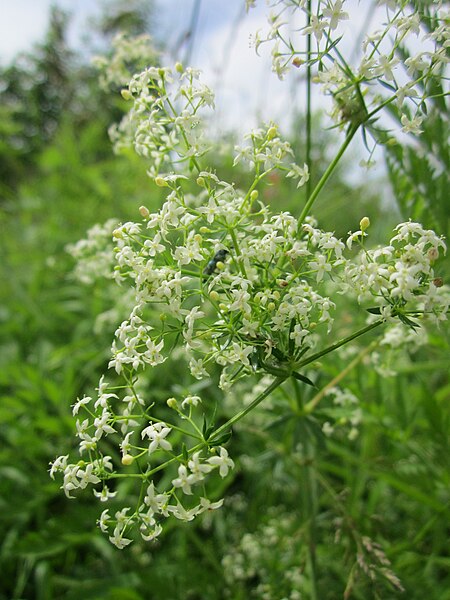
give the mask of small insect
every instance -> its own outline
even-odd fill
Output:
[[[228,250],[224,249],[220,249],[214,256],[207,264],[204,270],[204,274],[208,275],[212,275],[217,267],[217,263],[222,262],[225,260],[227,253],[228,255]]]

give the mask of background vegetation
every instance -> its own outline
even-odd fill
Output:
[[[321,433],[324,421],[339,418],[339,409],[324,397],[313,414],[306,416],[301,407],[315,395],[304,396],[292,407],[280,393],[259,409],[258,415],[236,427],[232,442],[240,462],[226,492],[225,507],[209,518],[167,529],[157,545],[138,543],[121,552],[111,546],[94,525],[99,515],[98,501],[86,494],[70,502],[48,475],[48,463],[67,449],[74,432],[70,405],[97,381],[106,364],[116,318],[109,285],[81,286],[73,278],[73,262],[64,248],[84,236],[87,229],[112,217],[122,221],[135,218],[140,204],[155,209],[162,199],[148,181],[145,164],[134,156],[113,156],[106,128],[122,114],[120,95],[104,95],[97,86],[95,75],[66,45],[67,18],[55,9],[46,39],[33,53],[1,70],[0,139],[0,278],[0,599],[94,599],[99,600],[261,598],[288,598],[300,579],[304,598],[401,598],[440,600],[450,598],[450,558],[448,554],[449,426],[448,327],[434,333],[423,351],[393,355],[396,377],[381,376],[358,350],[350,357],[343,353],[323,361],[320,387],[339,377],[338,384],[356,396],[363,416],[358,438],[349,440],[348,414],[342,408],[341,425],[330,438]],[[349,162],[335,175],[317,212],[321,225],[343,236],[367,214],[379,239],[387,238],[397,219],[412,217],[446,235],[449,231],[447,135],[445,125],[445,99],[439,99],[421,142],[421,153],[407,145],[392,146],[386,158],[393,199],[389,205],[370,184],[348,184]],[[99,24],[100,33],[106,38],[125,24],[136,33],[147,27],[146,14],[121,10]],[[294,211],[298,198],[290,182],[273,180],[265,200]],[[167,397],[186,386],[177,373],[163,372],[163,377],[147,381],[155,396]],[[321,133],[317,114],[313,173],[321,174],[326,163],[326,134]],[[225,153],[216,164],[224,179],[246,178],[244,173],[231,172],[232,156]],[[299,115],[289,137],[301,160],[303,121]],[[243,399],[240,395],[223,407],[224,418]],[[318,584],[317,597],[309,579],[313,559]],[[348,304],[340,315],[343,330],[352,306]],[[444,262],[439,269],[444,279],[449,267]]]

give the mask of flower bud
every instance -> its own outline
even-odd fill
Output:
[[[268,311],[272,311],[275,310],[275,303],[273,302],[269,302],[271,303],[268,303],[267,307]]]
[[[201,235],[199,234],[195,234],[193,239],[195,239],[193,240],[199,244],[203,241],[203,239]]]
[[[155,181],[155,184],[159,187],[167,187],[168,185],[168,184],[163,177],[159,176],[157,176],[154,181]]]
[[[172,409],[177,409],[178,407],[178,403],[176,399],[172,397],[168,399],[166,403],[167,403],[168,407]]]
[[[218,261],[216,264],[216,268],[220,270],[223,270],[225,268],[225,264],[221,261]]]
[[[147,207],[143,206],[140,206],[139,209],[139,211],[142,217],[146,219],[150,216],[150,213]]]
[[[210,293],[210,297],[211,301],[216,302],[218,301],[220,297],[218,292],[214,290],[213,289]]]
[[[202,226],[199,230],[201,234],[205,234],[210,232],[210,229],[208,227],[204,226]]]
[[[130,465],[134,462],[134,458],[132,455],[128,454],[124,454],[121,461],[124,466],[128,466]]]
[[[303,61],[300,57],[296,56],[292,61],[293,67],[294,65],[297,69],[298,68],[304,64],[304,59]]]
[[[181,74],[184,71],[183,66],[181,62],[177,62],[175,65],[175,70],[179,73]]]
[[[132,99],[133,97],[131,93],[128,89],[125,88],[121,90],[121,95],[123,99],[127,101]]]
[[[267,132],[267,139],[270,140],[271,140],[277,136],[277,127],[273,126],[269,128]]]
[[[370,225],[370,221],[368,217],[363,217],[360,222],[360,228],[363,233]]]
[[[253,190],[250,195],[250,198],[252,202],[256,201],[259,195],[259,192],[257,190]]]
[[[439,277],[440,278],[435,278],[433,281],[434,286],[438,288],[443,286],[443,279]]]
[[[197,186],[198,184],[201,187],[205,187],[206,183],[204,177],[200,176],[196,179]]]

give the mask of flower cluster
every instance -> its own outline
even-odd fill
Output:
[[[443,287],[443,281],[434,274],[433,266],[441,252],[446,252],[445,242],[431,230],[425,230],[421,224],[409,221],[398,225],[388,246],[369,250],[363,248],[355,262],[346,264],[345,275],[350,289],[356,293],[360,302],[370,299],[375,301],[379,308],[372,308],[372,314],[382,314],[385,319],[397,314],[405,324],[411,324],[409,317],[418,314],[426,314],[428,319],[438,322],[446,319],[450,300],[447,287]],[[365,233],[361,230],[349,236],[347,243],[350,248],[355,239],[362,240]]]
[[[157,57],[157,52],[150,37],[145,34],[135,37],[130,37],[122,32],[114,37],[112,41],[112,55],[108,58],[100,56],[94,58],[93,63],[99,72],[99,82],[101,87],[106,91],[117,86],[121,87],[127,84],[130,78],[131,74],[143,68],[149,64],[154,63]]]
[[[321,230],[313,218],[305,215],[298,219],[288,212],[274,213],[259,201],[259,189],[274,169],[305,183],[308,177],[308,165],[296,165],[290,145],[281,139],[273,123],[250,133],[248,145],[237,148],[236,162],[247,161],[253,173],[253,181],[244,191],[221,179],[204,164],[209,150],[202,139],[199,110],[213,105],[213,94],[200,82],[198,72],[178,65],[174,69],[149,67],[135,76],[121,94],[130,101],[130,112],[114,131],[117,146],[130,144],[150,162],[149,174],[166,193],[165,203],[154,213],[144,206],[140,208],[141,221],[92,229],[87,239],[71,247],[86,281],[91,282],[96,272],[112,277],[121,289],[130,290],[132,305],[128,315],[116,330],[109,364],[110,376],[99,381],[96,397],[84,396],[73,405],[81,460],[71,461],[68,455],[59,456],[51,466],[51,476],[63,475],[63,489],[69,498],[74,491],[92,486],[100,502],[116,501],[117,481],[124,477],[137,481],[136,498],[118,511],[103,510],[98,526],[119,549],[129,544],[136,529],[144,540],[153,540],[161,533],[163,521],[170,516],[186,521],[222,505],[213,487],[214,478],[225,478],[235,465],[225,448],[232,426],[290,377],[313,386],[303,369],[318,359],[388,320],[415,328],[424,314],[438,321],[445,319],[450,300],[431,267],[446,245],[437,235],[412,222],[400,224],[387,247],[368,251],[364,244],[369,221],[362,218],[359,231],[350,234],[346,244],[331,232]],[[145,389],[144,370],[159,369],[172,360],[179,373],[185,363],[179,360],[180,350],[188,366],[189,378],[217,383],[226,395],[233,383],[251,374],[267,381],[267,386],[247,405],[218,427],[205,407],[204,398],[191,394],[161,402]],[[337,300],[352,291],[370,312],[371,322],[363,329],[336,343],[333,316]],[[115,247],[109,254],[106,237],[111,232]],[[359,244],[362,250],[355,257],[354,246]]]
[[[69,463],[69,455],[60,456],[52,463],[50,474],[53,479],[57,473],[62,473],[64,478],[62,487],[67,497],[72,498],[72,491],[84,489],[90,484],[97,487],[93,494],[102,502],[107,502],[116,496],[117,490],[111,491],[107,483],[120,477],[112,456],[104,454],[101,445],[103,440],[110,437],[109,444],[118,442],[122,466],[129,469],[134,465],[138,465],[142,474],[132,470],[130,476],[140,479],[140,492],[134,511],[129,505],[116,512],[114,516],[109,514],[109,508],[103,511],[99,520],[99,526],[102,531],[109,534],[110,541],[121,549],[133,541],[127,534],[136,526],[145,542],[156,539],[162,530],[161,521],[171,515],[180,520],[189,521],[206,511],[217,509],[222,505],[222,500],[212,501],[206,497],[205,476],[216,470],[223,479],[235,465],[225,448],[217,444],[221,441],[210,442],[206,431],[201,432],[192,411],[201,399],[189,396],[179,404],[173,397],[167,403],[179,419],[189,424],[190,429],[184,429],[175,423],[168,424],[155,417],[151,409],[133,387],[120,397],[102,376],[98,387],[96,400],[87,395],[73,404],[73,415],[77,417],[76,425],[81,459],[74,463]],[[173,472],[168,489],[159,493],[154,480],[155,473],[176,463],[178,467]],[[198,443],[188,450],[183,441],[181,454],[174,454],[173,443],[181,444],[181,440],[193,439]],[[81,410],[83,418],[78,417]]]
[[[118,224],[116,219],[110,219],[102,225],[96,224],[87,232],[87,238],[78,241],[77,243],[68,245],[66,249],[76,260],[76,265],[74,275],[81,282],[85,284],[91,284],[99,278],[104,277],[108,278],[112,277],[112,271],[115,263],[114,256],[111,251],[111,240],[112,232]]]
[[[449,38],[448,21],[448,11],[442,1],[434,2],[432,8],[433,30],[422,24],[420,10],[413,10],[409,2],[386,2],[379,0],[378,4],[385,6],[384,21],[381,29],[366,35],[356,53],[348,58],[340,44],[349,15],[345,0],[313,0],[309,13],[307,1],[275,0],[272,4],[273,10],[269,17],[269,29],[264,35],[259,31],[254,40],[257,51],[261,44],[269,42],[272,46],[273,69],[282,79],[292,67],[303,69],[308,65],[315,70],[315,81],[321,85],[323,92],[329,95],[333,102],[332,115],[339,125],[368,123],[382,107],[394,101],[401,112],[401,122],[404,133],[421,134],[421,125],[426,113],[425,103],[428,93],[427,83],[432,76],[440,72],[448,63],[447,47]],[[305,50],[304,43],[305,36],[310,36],[314,46],[309,53]],[[410,46],[415,51],[402,62],[400,58]],[[247,2],[248,9],[254,6],[255,2]],[[358,56],[359,64],[354,64],[354,56]],[[382,89],[390,95],[380,95]],[[429,14],[423,21],[429,23]]]

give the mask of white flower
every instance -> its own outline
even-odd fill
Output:
[[[172,480],[172,485],[177,488],[181,488],[184,493],[188,495],[192,495],[191,485],[195,482],[195,477],[188,473],[187,467],[184,465],[179,465],[178,470],[178,477]]]
[[[169,499],[169,495],[165,493],[157,494],[152,481],[147,488],[146,495],[144,499],[144,502],[149,508],[152,512],[166,514],[166,509]]]
[[[201,462],[202,457],[200,456],[200,452],[195,452],[192,456],[188,462],[188,466],[192,474],[190,480],[192,483],[196,483],[204,479],[205,474],[210,472],[214,468],[209,464],[204,463],[206,462]]]
[[[201,404],[201,400],[199,396],[194,396],[190,395],[185,397],[181,404],[182,408],[183,409],[184,409],[188,406],[197,406],[200,402]]]
[[[301,325],[297,324],[296,324],[293,331],[292,331],[290,335],[290,339],[293,339],[296,346],[301,346],[303,341],[303,338],[307,336],[309,334],[308,330],[302,329]]]
[[[176,506],[172,505],[168,505],[168,511],[174,515],[178,519],[184,521],[192,521],[199,513],[199,506],[196,506],[191,509],[187,510],[179,503]]]
[[[421,116],[417,115],[410,120],[407,115],[403,114],[401,118],[401,124],[403,125],[402,130],[405,133],[410,133],[418,135],[424,131],[420,127],[423,121],[423,119]]]
[[[305,162],[302,168],[293,162],[290,166],[291,166],[291,170],[287,173],[286,177],[291,177],[296,178],[299,180],[297,184],[297,188],[302,187],[310,178],[308,165]]]
[[[101,514],[101,515],[97,523],[103,533],[107,533],[108,529],[108,522],[110,519],[109,513],[109,509],[105,509]]]
[[[228,453],[226,449],[220,446],[220,455],[211,457],[206,461],[215,467],[219,467],[219,475],[223,478],[227,475],[229,470],[234,468],[234,464],[233,459],[229,458]]]
[[[107,501],[111,498],[115,497],[118,491],[112,492],[111,493],[106,485],[104,485],[100,493],[97,490],[93,490],[94,495],[102,502],[106,502]]]
[[[347,20],[349,18],[348,13],[342,11],[343,0],[336,0],[334,4],[331,5],[331,7],[324,7],[323,11],[323,15],[329,20],[329,26],[331,30],[335,30],[337,28],[339,21],[343,20]]]
[[[125,538],[123,536],[125,530],[118,525],[114,528],[113,536],[109,536],[110,542],[115,545],[118,549],[122,549],[131,543],[132,541],[131,539]]]
[[[77,401],[73,406],[72,414],[75,416],[77,415],[81,406],[88,404],[92,399],[92,398],[88,396],[84,396],[83,398],[79,399],[77,399]]]
[[[54,479],[54,476],[56,472],[64,471],[66,469],[69,456],[70,455],[63,455],[65,456],[60,456],[56,458],[53,462],[54,463],[50,463],[51,467],[49,472],[52,479]]]
[[[101,416],[96,418],[94,421],[94,425],[96,428],[95,435],[95,439],[98,440],[102,437],[103,433],[108,434],[115,433],[115,429],[108,424],[108,422],[111,418],[111,412],[104,410]]]
[[[309,26],[304,28],[302,32],[304,35],[309,34],[314,34],[315,37],[318,43],[322,40],[323,33],[328,26],[328,21],[320,19],[312,13]]]
[[[211,502],[208,498],[201,497],[200,500],[200,507],[197,514],[201,514],[202,512],[215,510],[221,507],[222,507],[224,501],[225,500],[221,499],[220,500],[215,502]]]
[[[141,433],[142,440],[144,437],[148,437],[151,441],[148,448],[148,453],[150,454],[158,448],[168,451],[172,450],[172,446],[169,441],[165,439],[170,432],[171,432],[171,428],[162,422],[155,422],[144,429]]]
[[[78,487],[85,489],[89,483],[97,484],[101,481],[98,476],[93,473],[94,466],[92,463],[88,463],[85,469],[78,468],[77,473],[76,471],[76,476],[79,480]]]

